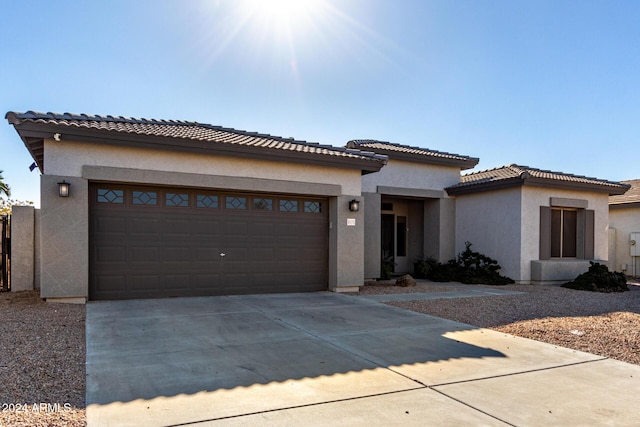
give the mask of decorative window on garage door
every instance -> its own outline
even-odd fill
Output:
[[[171,193],[167,192],[165,195],[165,202],[166,206],[175,207],[189,207],[189,195],[186,193]]]
[[[211,195],[197,194],[197,198],[196,205],[199,208],[210,208],[214,209],[218,208],[218,196],[214,195]]]
[[[135,191],[135,189],[132,193],[132,205],[145,205],[150,206],[157,205],[157,192],[153,191]]]
[[[304,207],[303,209],[304,213],[321,213],[321,202],[317,201],[305,201],[304,203]]]
[[[98,203],[103,203],[124,204],[124,191],[119,189],[114,189],[98,188],[97,191],[97,199],[96,199]]]

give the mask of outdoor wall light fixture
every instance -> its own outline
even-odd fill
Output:
[[[59,189],[59,196],[62,197],[69,197],[70,191],[70,186],[71,184],[63,180],[63,181],[58,183]]]
[[[354,199],[349,202],[349,209],[351,212],[355,212],[359,211],[359,201],[355,199]]]

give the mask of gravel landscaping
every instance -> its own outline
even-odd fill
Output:
[[[553,286],[511,285],[496,287],[477,285],[446,284],[423,281],[412,287],[398,287],[389,282],[370,282],[355,295],[436,292],[451,292],[463,286],[510,290],[524,292],[518,295],[392,302],[388,304],[406,309],[466,323],[640,365],[640,284],[630,284],[630,292],[607,294],[572,290]],[[31,292],[0,293],[0,426],[82,426],[86,425],[85,402],[85,305],[46,304],[39,297],[39,292]]]
[[[0,426],[82,426],[86,425],[85,406],[85,305],[59,304],[47,304],[40,299],[38,290],[29,292],[0,293]]]
[[[519,291],[525,294],[517,295],[393,302],[387,304],[402,308],[495,330],[514,335],[591,353],[626,362],[640,365],[640,283],[629,282],[630,291],[621,293],[602,293],[572,290],[554,286],[526,285],[510,285],[494,287],[479,285],[450,285],[420,281],[416,287],[402,288],[388,284],[375,284],[364,287],[358,295],[398,293],[440,292],[451,291],[463,286]]]

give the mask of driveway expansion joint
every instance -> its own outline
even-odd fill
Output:
[[[521,371],[504,374],[471,379],[437,384],[430,385],[429,387],[435,390],[438,387],[442,387],[451,385],[468,383],[481,381],[491,379],[509,377],[536,372],[552,371],[553,370],[572,366],[583,365],[600,361],[609,360],[609,358],[603,357],[595,359],[570,363],[548,367]]]

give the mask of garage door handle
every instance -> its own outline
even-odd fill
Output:
[[[224,253],[220,253],[220,257],[224,257],[227,255]]]

